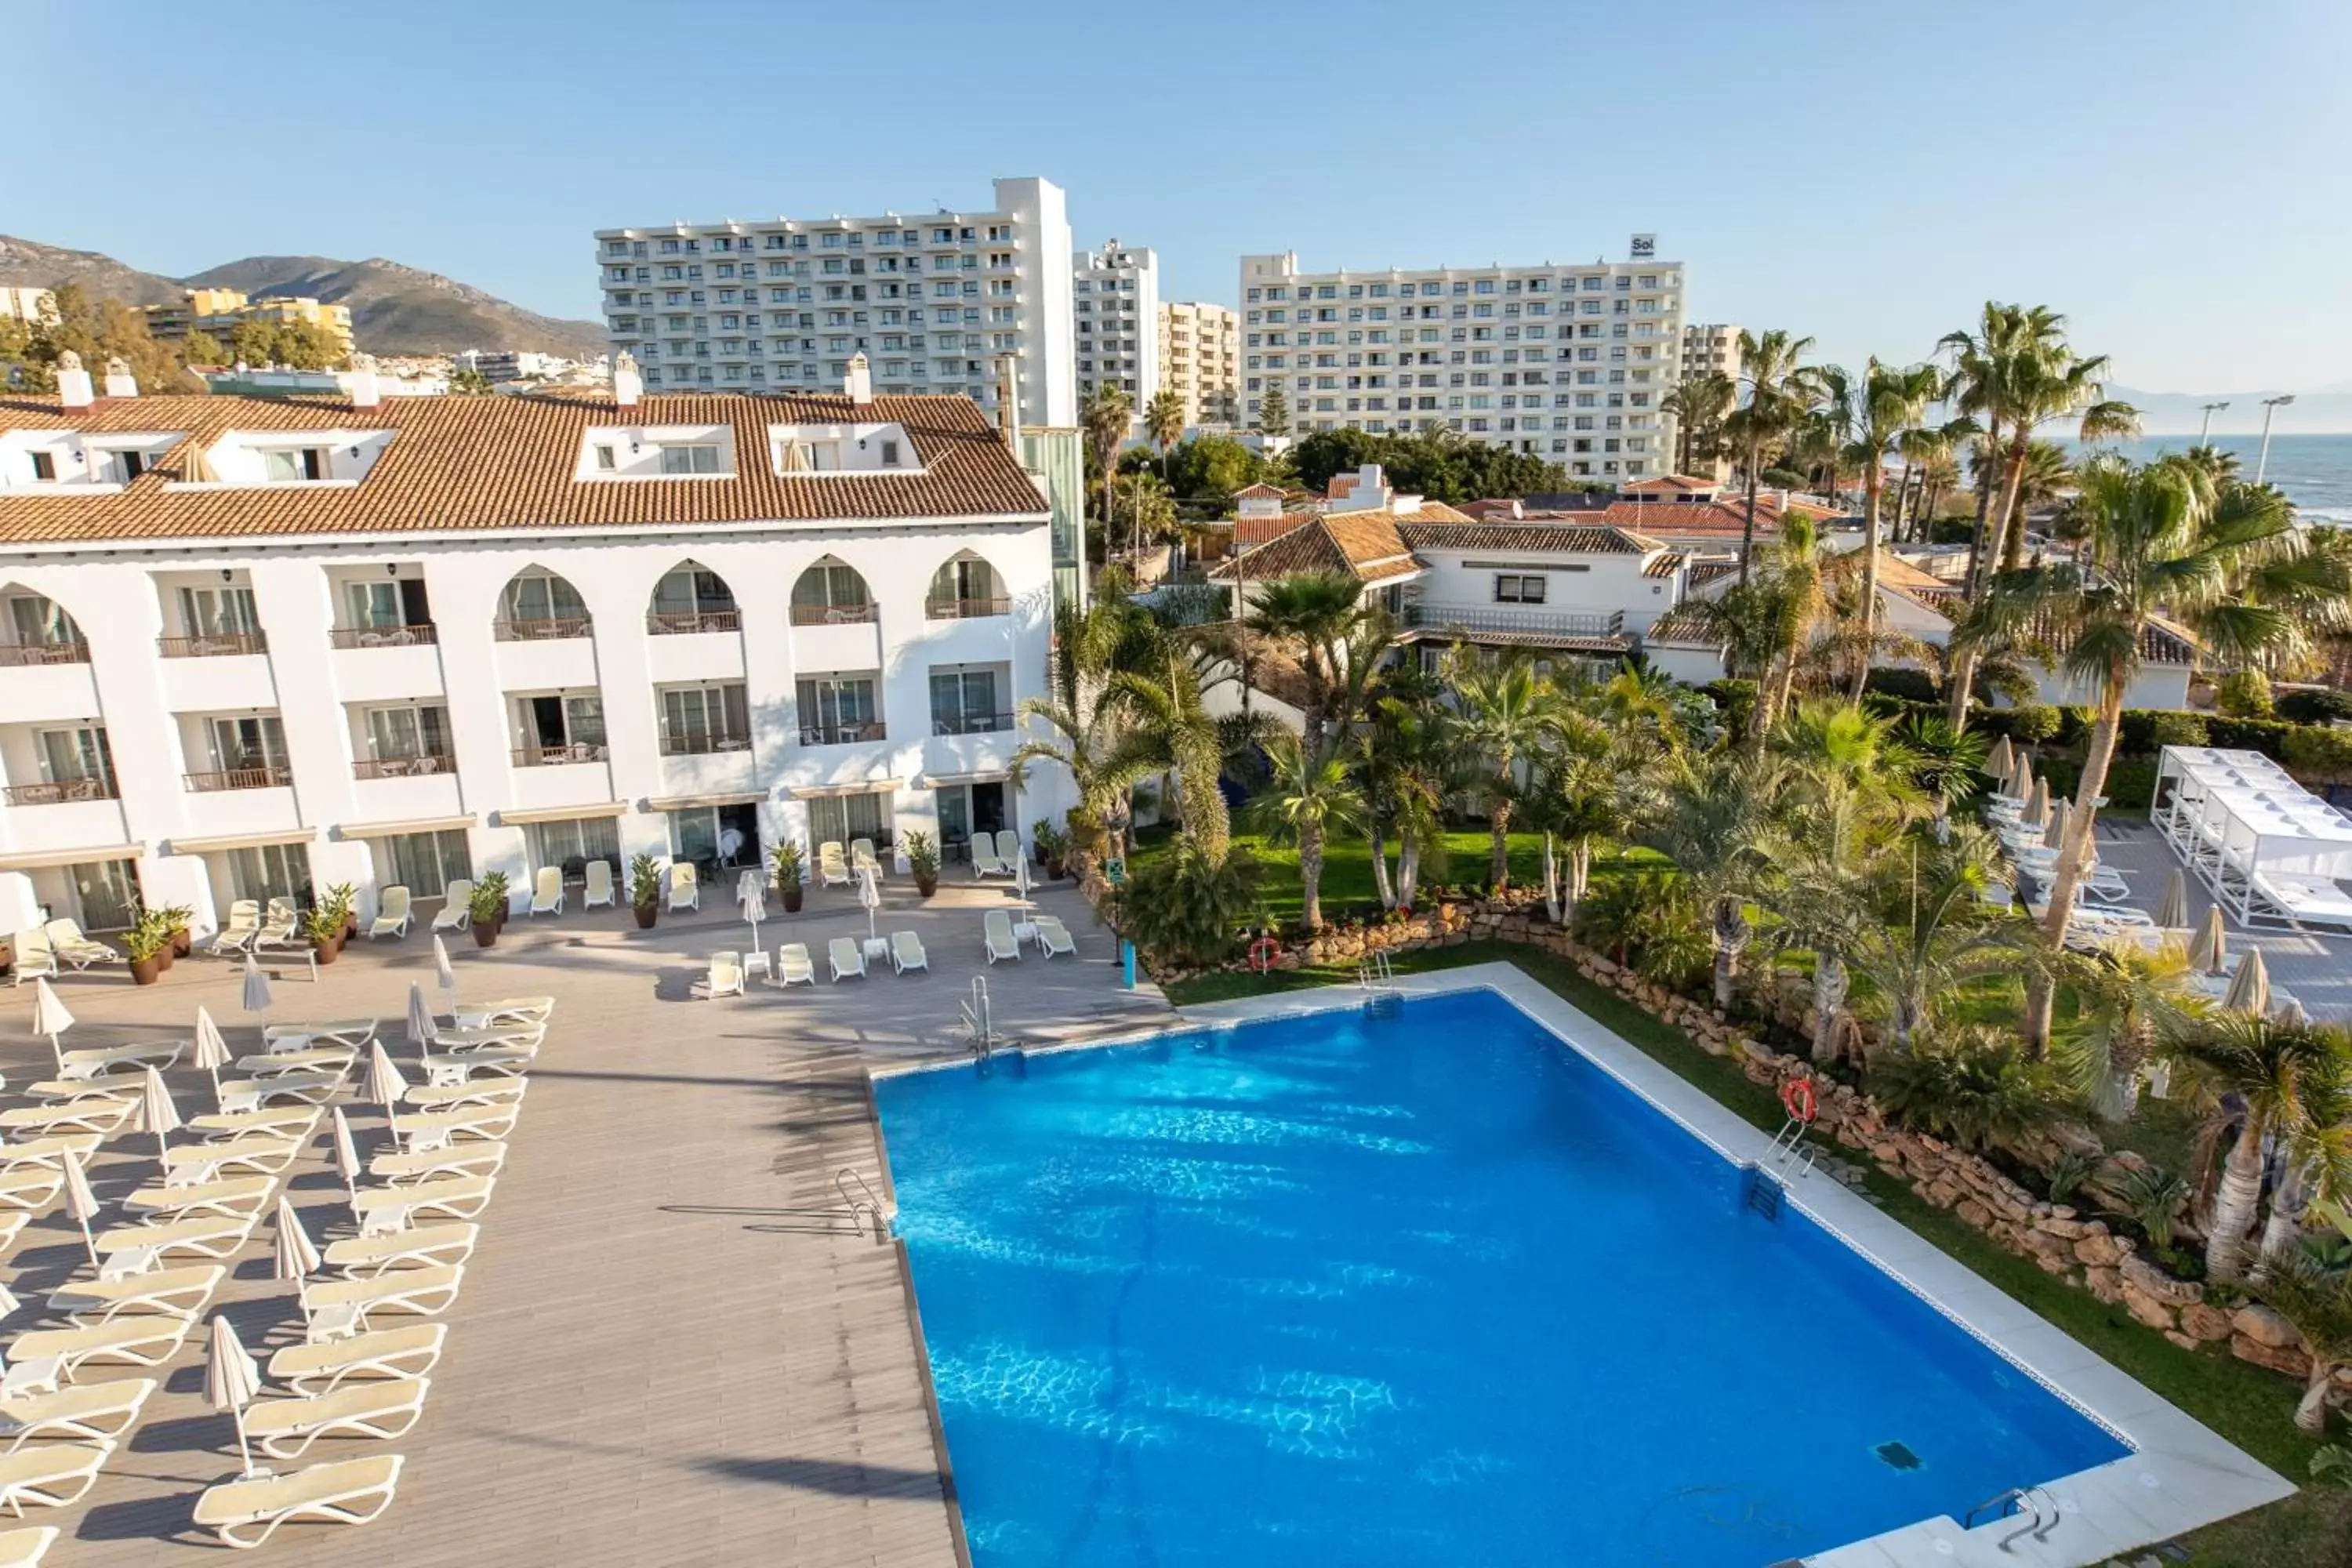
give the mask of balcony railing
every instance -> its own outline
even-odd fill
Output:
[[[884,722],[877,721],[804,725],[799,729],[799,744],[806,746],[850,744],[886,739],[887,730]]]
[[[871,603],[829,605],[793,605],[791,609],[792,625],[802,626],[867,623],[877,619],[877,606]]]
[[[935,736],[955,736],[1005,731],[1014,727],[1014,715],[1011,713],[983,714],[965,713],[933,717],[933,731]]]
[[[550,640],[583,637],[590,635],[591,618],[586,616],[499,620],[493,623],[494,637],[497,641],[520,641]]]
[[[702,633],[731,633],[740,630],[740,611],[732,608],[722,610],[669,612],[651,612],[646,618],[646,629],[650,635],[689,635]]]
[[[160,654],[164,658],[188,658],[224,657],[261,654],[267,651],[267,635],[259,631],[217,633],[186,637],[164,637],[158,639]]]
[[[750,735],[736,733],[688,733],[685,734],[664,734],[660,741],[661,753],[665,755],[708,755],[749,752],[751,744]]]
[[[100,801],[119,798],[115,782],[110,777],[87,778],[10,786],[5,792],[5,804],[14,806]]]
[[[437,641],[437,629],[432,622],[410,625],[335,628],[331,631],[331,647],[341,649],[369,648],[435,645]]]
[[[1605,637],[1621,635],[1623,627],[1623,612],[1578,612],[1424,603],[1410,603],[1403,607],[1407,627],[1440,629],[1456,627],[1465,631],[1542,637]]]
[[[1009,613],[1009,598],[932,598],[926,601],[926,616],[930,619],[957,619],[1000,616]]]
[[[205,793],[290,786],[290,769],[286,763],[278,763],[221,771],[185,773],[185,789],[191,793]]]
[[[72,664],[86,664],[89,662],[89,649],[85,641],[0,644],[0,666],[23,666]]]
[[[455,773],[454,758],[446,755],[421,754],[413,756],[360,759],[354,762],[354,778],[362,780],[425,776]]]
[[[609,755],[608,747],[603,743],[572,742],[556,744],[517,747],[511,752],[512,763],[518,766],[550,766],[605,762]]]

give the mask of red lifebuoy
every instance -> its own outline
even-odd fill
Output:
[[[1801,1078],[1789,1080],[1781,1089],[1781,1100],[1790,1118],[1801,1123],[1810,1124],[1816,1119],[1818,1109],[1816,1092],[1811,1079]]]
[[[1274,935],[1265,934],[1256,939],[1250,946],[1247,957],[1249,964],[1262,973],[1267,973],[1280,954],[1280,943]]]

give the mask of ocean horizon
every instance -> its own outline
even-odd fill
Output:
[[[2291,499],[2301,520],[2352,526],[2352,434],[2297,434],[2273,436],[2265,479]],[[2133,462],[2145,462],[2163,455],[2184,451],[2199,444],[2194,434],[2146,437],[2119,443],[2101,443],[2101,449],[2118,450]],[[2252,479],[2262,446],[2259,435],[2213,436],[2210,445],[2239,456],[2242,476]]]

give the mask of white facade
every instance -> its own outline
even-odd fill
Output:
[[[1182,399],[1186,429],[1230,428],[1240,423],[1239,314],[1232,309],[1210,302],[1171,301],[1161,304],[1158,330],[1160,382]]]
[[[1114,237],[1098,249],[1076,251],[1073,258],[1073,302],[1077,391],[1081,405],[1103,389],[1114,387],[1127,394],[1135,422],[1139,425],[1143,412],[1162,384],[1159,351],[1159,262],[1152,249],[1125,247]]]
[[[1000,356],[1013,360],[1022,424],[1068,426],[1078,422],[1066,194],[1047,180],[1023,177],[994,182],[994,210],[661,226],[599,230],[593,237],[612,348],[635,355],[650,390],[793,391],[840,385],[852,354],[866,353],[878,394],[959,394],[994,408]]]
[[[1689,380],[1718,373],[1737,382],[1744,365],[1739,344],[1743,328],[1730,323],[1693,323],[1684,328],[1681,379]]]
[[[1295,252],[1246,256],[1241,261],[1241,416],[1247,424],[1260,420],[1266,390],[1281,387],[1296,434],[1349,427],[1401,434],[1444,424],[1475,440],[1540,457],[1580,478],[1634,479],[1668,470],[1675,447],[1673,422],[1659,403],[1679,378],[1685,294],[1682,265],[1651,258],[1644,236],[1636,237],[1636,258],[1620,263],[1304,273]]]

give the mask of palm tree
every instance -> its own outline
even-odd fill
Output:
[[[1132,403],[1125,390],[1106,384],[1087,400],[1080,411],[1080,421],[1092,466],[1100,475],[1099,486],[1107,541],[1109,536],[1115,496],[1113,481],[1119,453],[1131,429]]]
[[[1864,492],[1864,536],[1862,549],[1860,619],[1864,644],[1854,663],[1849,696],[1858,702],[1865,688],[1870,664],[1870,639],[1875,626],[1885,463],[1916,430],[1927,405],[1936,397],[1941,379],[1932,367],[1923,364],[1900,369],[1882,364],[1873,356],[1860,383],[1847,391],[1839,420],[1847,434],[1846,457],[1861,468]]]
[[[1385,691],[1373,702],[1368,735],[1367,780],[1374,810],[1370,828],[1376,879],[1385,906],[1410,910],[1415,903],[1418,878],[1425,850],[1442,843],[1444,802],[1465,780],[1438,684],[1410,665],[1392,674]],[[1387,882],[1383,827],[1393,826],[1400,844],[1393,892]]]
[[[1041,721],[1053,731],[1052,739],[1034,736],[1017,747],[1010,768],[1017,785],[1030,763],[1050,762],[1068,770],[1079,800],[1070,816],[1072,835],[1078,850],[1098,864],[1107,858],[1113,840],[1125,844],[1129,797],[1135,785],[1158,772],[1153,756],[1113,713],[1098,706],[1087,715],[1059,701],[1033,697],[1022,704],[1023,717]]]
[[[2178,1035],[2206,1011],[2205,997],[2194,986],[2185,947],[2171,942],[2152,951],[2131,942],[2116,942],[2085,954],[2064,949],[2055,950],[2063,979],[2078,1001],[2078,1026],[2053,1048],[2053,1058],[2063,1077],[2100,1118],[2116,1122],[2127,1121],[2137,1110],[2143,1068],[2158,1054],[2163,1042]]]
[[[2352,1040],[2341,1026],[2281,1022],[2232,1010],[2220,1013],[2169,1042],[2168,1053],[2179,1068],[2210,1128],[2225,1131],[2235,1122],[2207,1232],[2206,1268],[2210,1279],[2231,1279],[2242,1271],[2242,1251],[2258,1216],[2266,1140],[2276,1139],[2294,1161],[2310,1163],[2316,1168],[2315,1196],[2332,1204],[2352,1189],[2352,1152],[2347,1151],[2341,1127],[2329,1127],[2313,1115],[2314,1105],[2340,1111]]]
[[[1167,479],[1167,460],[1170,448],[1181,437],[1185,427],[1183,397],[1171,388],[1163,388],[1154,394],[1146,405],[1144,418],[1146,433],[1160,452],[1162,481]]]
[[[1566,714],[1556,689],[1523,652],[1483,659],[1457,649],[1448,657],[1446,672],[1458,710],[1454,731],[1460,745],[1476,756],[1488,810],[1491,838],[1489,880],[1493,892],[1504,891],[1509,885],[1508,835],[1513,808],[1521,788],[1520,770],[1557,731]]]
[[[1899,488],[1895,535],[1926,542],[1943,491],[1958,479],[1954,455],[1961,440],[1978,432],[1975,421],[1961,416],[1936,426],[1918,426],[1906,432],[1897,446],[1905,463],[1903,483]],[[1910,481],[1916,470],[1919,481],[1907,528],[1901,496],[1911,489]]]
[[[1305,928],[1311,933],[1323,929],[1319,893],[1326,844],[1330,835],[1362,833],[1369,822],[1369,807],[1348,753],[1335,743],[1311,752],[1285,731],[1269,748],[1272,771],[1268,784],[1245,809],[1248,825],[1275,843],[1295,843],[1298,847]]]
[[[1739,336],[1745,403],[1724,419],[1725,432],[1740,445],[1746,496],[1739,580],[1747,581],[1752,558],[1759,489],[1767,447],[1790,436],[1818,399],[1818,374],[1800,363],[1813,345],[1812,338],[1792,338],[1787,331],[1775,329],[1756,336],[1744,330]]]
[[[2140,669],[2147,636],[2159,613],[2186,623],[2222,662],[2261,664],[2301,656],[2311,645],[2307,617],[2338,614],[2347,588],[2341,563],[2308,549],[2284,501],[2273,493],[2240,487],[2217,499],[2194,468],[2165,460],[2139,468],[2110,458],[2090,463],[2080,478],[2084,563],[2062,563],[2002,574],[1967,631],[1969,642],[2035,632],[2064,650],[2061,666],[2074,680],[2098,693],[2096,717],[2052,886],[2047,933],[2052,948],[2063,947],[2120,727],[2125,695]],[[2052,990],[2045,979],[2035,982],[2025,1023],[2029,1044],[2038,1049],[2047,1043]]]
[[[1717,371],[1682,382],[1661,400],[1661,408],[1677,417],[1677,472],[1690,474],[1696,462],[1703,458],[1711,462],[1719,443],[1721,426],[1737,403],[1738,386],[1730,377]]]
[[[1103,704],[1118,712],[1129,725],[1129,752],[1150,759],[1150,772],[1176,774],[1184,831],[1198,845],[1212,867],[1222,866],[1230,851],[1230,812],[1219,785],[1224,754],[1223,737],[1216,719],[1205,710],[1200,672],[1194,663],[1171,648],[1160,672],[1120,671],[1111,675]]]
[[[2263,1300],[2296,1327],[2311,1359],[2311,1369],[2293,1418],[2297,1429],[2315,1436],[2326,1433],[2328,1399],[2340,1369],[2352,1363],[2352,1269],[2325,1264],[2312,1253],[2299,1248],[2281,1259],[2260,1290]]]
[[[1369,614],[1360,602],[1361,587],[1353,577],[1336,572],[1318,572],[1276,579],[1260,586],[1245,621],[1249,636],[1286,649],[1297,658],[1305,678],[1304,735],[1309,751],[1319,750],[1328,720],[1329,695],[1343,666],[1345,646]]]
[[[1753,937],[1746,909],[1765,882],[1769,868],[1769,821],[1783,767],[1776,759],[1739,751],[1676,758],[1665,784],[1636,826],[1637,841],[1667,856],[1689,887],[1694,902],[1707,917],[1713,953],[1713,988],[1717,1007],[1731,1006],[1739,956]]]
[[[1864,897],[1841,953],[1847,972],[1864,982],[1871,1009],[1886,1024],[1888,1049],[1909,1051],[1923,1031],[1932,1030],[1945,1004],[1966,985],[2018,970],[2029,934],[2022,922],[1995,910],[1981,900],[1999,851],[1990,834],[1970,825],[1941,843],[1909,835],[1895,853],[1876,858],[1862,884]]]

